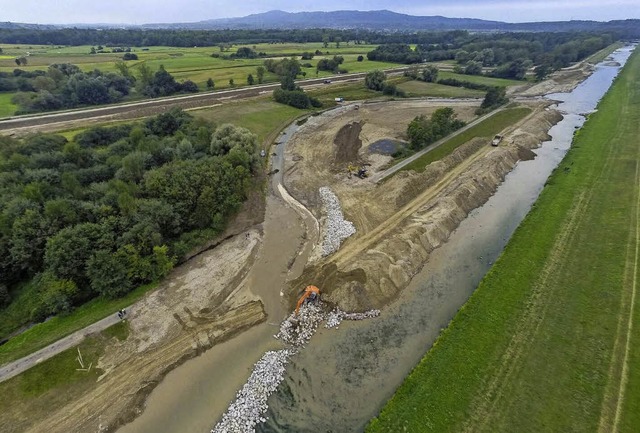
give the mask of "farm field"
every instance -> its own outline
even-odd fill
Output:
[[[219,47],[195,47],[191,48],[171,47],[157,47],[131,48],[140,59],[126,62],[133,69],[143,62],[155,70],[162,65],[179,80],[192,80],[203,89],[208,78],[212,78],[217,89],[229,87],[229,79],[233,79],[236,86],[245,85],[249,73],[256,75],[256,68],[264,63],[264,58],[227,60],[220,58],[213,58],[210,54],[230,55],[242,47],[249,47],[258,52],[264,52],[271,57],[300,56],[304,51],[313,52],[320,50],[325,54],[314,56],[313,60],[300,62],[313,64],[312,68],[305,68],[308,78],[316,76],[315,67],[319,59],[341,55],[346,59],[342,66],[350,72],[357,72],[401,66],[397,64],[384,62],[369,62],[366,58],[366,53],[376,47],[369,45],[344,45],[336,50],[335,45],[324,48],[320,42],[306,44],[274,44],[236,45],[221,53]],[[99,69],[105,72],[115,72],[114,63],[122,58],[122,53],[106,53],[90,54],[91,46],[56,47],[38,46],[2,45],[4,53],[0,60],[0,72],[11,72],[17,67],[14,61],[16,57],[28,55],[28,64],[19,68],[27,70],[42,69],[53,63],[70,63],[78,65],[84,72]],[[277,80],[275,75],[266,73],[265,82]],[[328,76],[334,74],[321,70],[317,76]],[[365,56],[364,62],[356,62],[359,55]]]
[[[367,432],[407,431],[528,432],[552,431],[635,432],[640,424],[640,373],[636,367],[640,359],[639,305],[636,297],[640,243],[640,153],[637,143],[640,127],[640,56],[636,51],[594,113],[575,137],[573,147],[549,179],[537,202],[513,236],[502,255],[430,350],[368,427]]]

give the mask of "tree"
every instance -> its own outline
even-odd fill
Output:
[[[249,85],[253,85],[254,83],[254,78],[252,74],[248,74],[247,79],[248,86]]]
[[[432,65],[428,65],[422,72],[422,80],[426,82],[436,82],[437,80],[438,72],[439,72],[438,68]]]
[[[127,77],[127,78],[131,77],[131,76],[128,65],[123,61],[119,60],[115,62],[114,66],[123,77]]]
[[[258,84],[262,84],[264,79],[264,75],[266,71],[265,67],[263,66],[258,66],[256,70],[257,76]]]
[[[11,297],[8,290],[6,285],[2,283],[0,283],[0,308],[4,307],[10,303]],[[0,52],[1,54],[1,50],[0,48]]]
[[[359,62],[362,62],[364,59],[365,58],[361,55],[360,54],[357,58],[358,63]]]
[[[234,87],[234,80],[235,79],[231,78],[229,80],[229,85],[230,87]]]
[[[481,75],[482,73],[482,63],[475,61],[469,61],[465,67],[464,72],[465,74],[470,75]]]
[[[214,80],[212,78],[208,78],[207,82],[206,83],[207,89],[212,90],[214,89],[215,85]]]
[[[314,56],[314,53],[308,52],[303,52],[301,56],[301,60],[312,60]]]
[[[379,70],[375,70],[368,73],[365,77],[365,86],[370,89],[378,91],[384,90],[383,89],[386,78],[385,73]]]
[[[138,58],[137,54],[128,52],[124,54],[122,59],[125,61],[134,60],[138,60]]]
[[[491,87],[487,92],[481,106],[482,109],[490,109],[504,104],[509,101],[506,96],[506,92],[505,88],[501,87]]]
[[[546,64],[542,64],[538,66],[537,66],[534,71],[536,79],[536,81],[543,81],[552,71],[552,69],[550,65]]]
[[[323,47],[326,48],[328,47],[329,41],[329,37],[327,35],[323,35],[322,39]]]
[[[120,250],[116,253],[106,250],[99,250],[87,261],[87,275],[90,281],[91,288],[100,295],[109,298],[116,298],[129,292],[132,287],[132,283],[129,273],[129,263],[128,256]]]
[[[339,49],[340,47],[340,43],[342,42],[342,38],[338,36],[337,35],[334,39],[334,41],[336,45],[336,49]]]
[[[96,54],[96,50],[95,47],[91,47],[90,52],[89,54],[94,55],[92,54]]]

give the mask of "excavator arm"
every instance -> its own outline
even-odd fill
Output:
[[[299,312],[300,308],[307,298],[309,298],[314,293],[317,297],[320,293],[320,289],[315,286],[311,285],[306,287],[304,292],[303,294],[298,301],[296,306],[295,313],[296,316]]]

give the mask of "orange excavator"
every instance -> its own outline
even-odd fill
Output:
[[[319,300],[320,290],[317,286],[309,285],[305,289],[303,294],[298,301],[295,311],[295,315],[298,315],[299,310],[303,303],[308,302],[315,302],[318,298]]]

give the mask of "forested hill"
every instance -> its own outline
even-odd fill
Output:
[[[244,17],[207,20],[193,23],[147,24],[142,28],[175,28],[208,30],[212,29],[299,29],[320,28],[343,29],[361,29],[381,31],[451,30],[506,31],[621,31],[634,32],[635,37],[640,36],[640,20],[622,20],[606,22],[590,21],[572,21],[513,23],[466,18],[451,18],[440,16],[414,16],[385,10],[373,11],[356,11],[350,10],[326,12],[304,12],[292,13],[277,10],[251,15]]]
[[[243,17],[215,19],[186,23],[161,23],[140,25],[112,24],[72,24],[52,26],[47,25],[12,23],[0,23],[0,29],[50,29],[54,28],[117,29],[125,28],[150,30],[161,29],[200,30],[291,30],[314,29],[359,30],[396,32],[454,30],[514,32],[521,31],[546,32],[571,31],[616,32],[624,37],[633,38],[640,38],[640,20],[634,19],[604,22],[594,21],[568,21],[512,23],[469,18],[451,18],[440,16],[415,16],[393,12],[388,10],[368,11],[347,10],[326,12],[303,12],[293,13],[277,10],[250,15]]]

